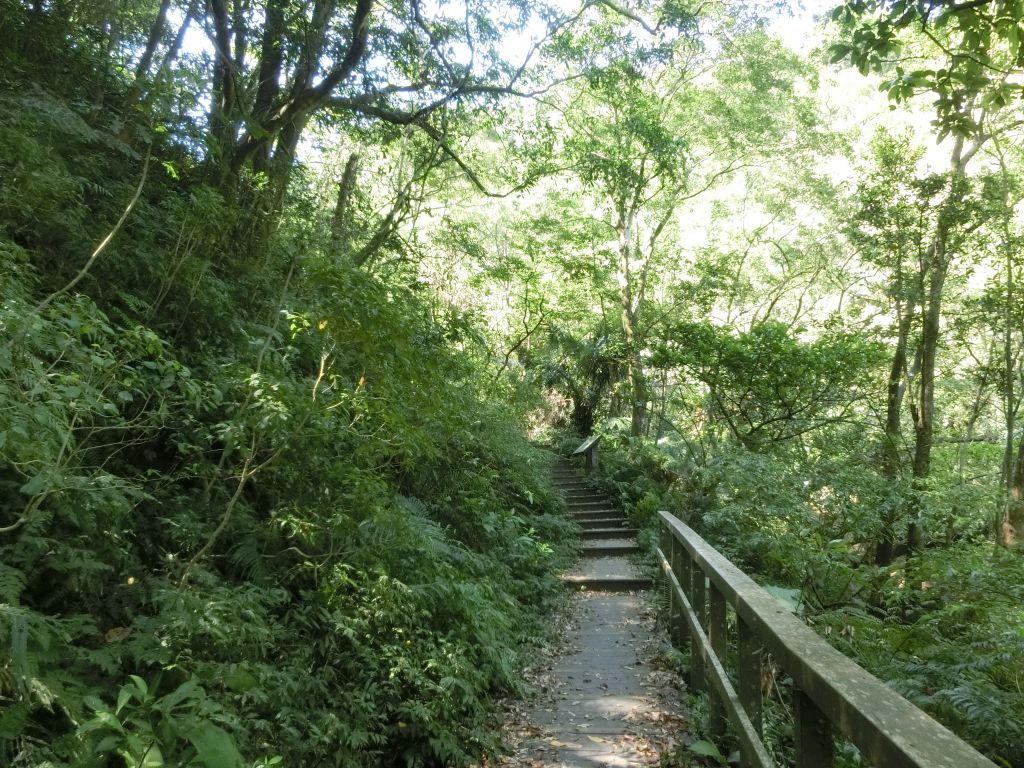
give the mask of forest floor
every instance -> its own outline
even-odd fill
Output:
[[[499,764],[516,768],[619,768],[662,765],[662,756],[672,752],[688,734],[689,721],[681,702],[685,683],[667,664],[669,642],[663,628],[658,626],[653,594],[646,592],[610,592],[588,591],[574,593],[563,611],[551,619],[562,640],[557,645],[538,654],[537,661],[524,672],[534,693],[529,700],[506,702],[505,737],[510,749]]]

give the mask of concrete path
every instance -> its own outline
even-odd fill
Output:
[[[662,752],[670,748],[687,727],[679,706],[681,683],[675,674],[665,669],[660,661],[669,641],[656,626],[654,608],[645,590],[651,584],[630,562],[629,555],[638,551],[622,512],[592,489],[570,468],[556,464],[556,482],[564,491],[569,509],[579,521],[599,520],[598,535],[584,538],[584,557],[566,577],[576,591],[565,624],[562,652],[533,670],[532,682],[538,693],[526,709],[514,715],[512,726],[515,754],[504,759],[504,764],[528,768],[620,768],[657,765]]]

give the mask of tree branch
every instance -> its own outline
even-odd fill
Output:
[[[657,33],[658,25],[652,26],[638,14],[610,0],[595,0],[595,5],[599,5],[604,6],[610,10],[623,17],[631,20],[637,23],[647,32],[653,35]]]

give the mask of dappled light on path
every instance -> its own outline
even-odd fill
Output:
[[[501,763],[515,768],[613,766],[635,766],[658,765],[661,755],[670,750],[687,731],[680,703],[680,692],[685,686],[675,673],[665,669],[663,658],[669,642],[655,623],[653,604],[641,593],[587,593],[575,594],[565,626],[566,636],[562,652],[528,671],[537,694],[526,706],[509,714],[508,735],[514,750]]]
[[[561,633],[561,646],[526,672],[535,694],[529,702],[509,705],[506,735],[513,749],[501,763],[518,768],[549,766],[576,768],[656,765],[687,731],[680,704],[684,683],[665,666],[668,639],[656,623],[654,602],[646,588],[650,583],[630,559],[641,551],[622,511],[566,463],[556,465],[555,478],[566,499],[568,510],[582,529],[583,559],[564,577],[573,590],[566,613],[553,619]]]

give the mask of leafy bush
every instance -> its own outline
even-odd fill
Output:
[[[685,453],[644,442],[605,440],[605,485],[630,504],[636,521],[648,526],[642,537],[651,548],[658,542],[653,510],[668,507],[684,518],[723,553],[762,582],[773,592],[796,601],[801,615],[838,648],[1003,765],[1017,765],[1023,761],[1018,671],[1024,663],[1024,629],[1018,609],[1024,575],[1019,555],[971,541],[985,532],[961,524],[970,516],[978,526],[977,508],[991,504],[983,486],[973,486],[952,473],[937,474],[925,493],[928,527],[941,532],[951,518],[959,536],[883,567],[874,565],[873,543],[881,534],[889,509],[903,509],[910,484],[885,478],[860,458],[854,442],[841,432],[821,437],[822,444],[847,450],[826,453],[753,452],[737,445],[722,445],[700,466],[686,461]],[[768,717],[768,740],[778,749],[786,750],[792,725],[784,711],[773,721]]]
[[[984,546],[962,545],[944,550],[933,550],[884,570],[871,596],[814,617],[835,645],[968,740],[985,746],[986,753],[1010,766],[1024,761],[1021,748],[1024,725],[1019,706],[1019,671],[1024,663],[1024,629],[1019,610],[1024,573],[1018,556]]]
[[[570,529],[548,480],[548,455],[524,443],[519,405],[495,398],[471,353],[454,346],[433,298],[419,290],[414,275],[372,276],[330,253],[314,218],[292,208],[260,260],[254,260],[226,222],[242,218],[235,205],[199,182],[185,185],[153,169],[132,219],[76,291],[58,293],[115,219],[138,178],[141,160],[95,116],[55,95],[36,90],[5,98],[0,127],[0,169],[13,181],[0,195],[0,564],[0,764],[15,765],[467,765],[495,747],[491,697],[516,690],[518,653],[542,634],[536,616],[561,589],[555,573],[568,560]],[[153,154],[184,169],[176,150],[156,144]]]

